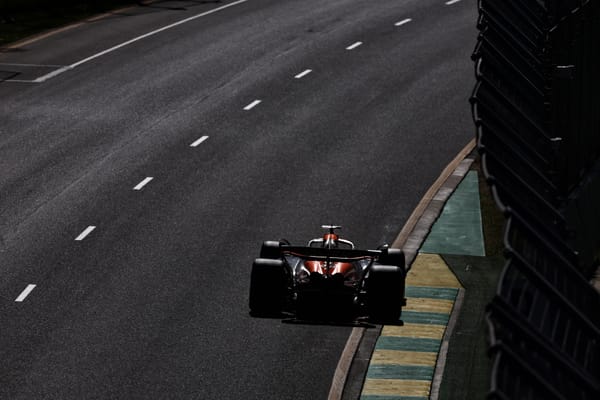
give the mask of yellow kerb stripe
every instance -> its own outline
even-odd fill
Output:
[[[413,286],[437,287],[458,288],[462,288],[461,284],[440,256],[436,254],[429,254],[419,253],[411,267],[411,269],[407,276],[406,284]]]
[[[402,365],[425,366],[430,366],[434,367],[436,363],[438,355],[437,353],[393,350],[388,350],[376,349],[371,359],[371,365],[383,364],[390,365],[388,364]]]
[[[450,314],[454,303],[452,300],[433,299],[417,298],[408,298],[406,306],[402,309],[407,311],[426,312],[441,313]]]
[[[384,327],[380,335],[383,336],[408,337],[415,338],[423,338],[442,339],[446,328],[447,327],[439,325],[419,324],[406,323],[402,326],[394,326],[388,325]]]
[[[396,379],[366,379],[365,384],[363,388],[362,395],[404,396],[429,397],[431,383],[428,381],[406,380]]]

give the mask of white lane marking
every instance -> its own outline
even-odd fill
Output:
[[[447,5],[451,5],[459,2],[460,1],[462,0],[450,0],[445,3]]]
[[[191,144],[190,143],[190,147],[196,147],[200,145],[203,142],[209,138],[209,136],[202,136]]]
[[[1,82],[21,83],[38,83],[34,80],[21,80],[13,79],[9,79],[7,80],[0,81]]]
[[[136,37],[132,39],[95,54],[72,64],[37,78],[32,82],[40,83],[56,76],[68,70],[73,69],[83,64],[105,55],[123,47],[127,46],[138,41],[175,27],[205,16],[209,15],[227,8],[247,2],[249,0],[237,0],[237,1],[218,7],[196,15],[187,18],[147,33]]]
[[[97,226],[89,226],[74,240],[79,241],[81,241],[82,240],[92,232],[96,227]]]
[[[406,18],[408,19],[405,19],[401,21],[395,23],[394,25],[397,26],[401,26],[412,21],[412,19],[410,18]]]
[[[363,43],[359,41],[347,47],[346,46],[346,50],[352,50],[363,44]]]
[[[39,83],[44,82],[44,81],[62,73],[68,70],[73,69],[71,66],[63,66],[63,67],[53,71],[41,77],[37,78],[33,80],[8,79],[3,81],[4,82],[8,82],[29,83]]]
[[[32,81],[36,83],[41,83],[56,76],[74,68],[75,67],[69,66],[65,66],[40,77],[39,77]]]
[[[310,69],[306,69],[306,70],[296,75],[295,76],[296,79],[300,79],[305,76],[312,72],[312,70]]]
[[[261,103],[261,100],[254,100],[253,102],[249,104],[243,109],[247,111],[250,110],[256,106]]]
[[[133,189],[138,191],[140,190],[147,184],[152,180],[153,180],[153,177],[146,177],[146,178],[136,185]]]
[[[35,284],[29,284],[23,291],[15,300],[15,302],[23,302],[27,296],[31,293],[36,286]]]

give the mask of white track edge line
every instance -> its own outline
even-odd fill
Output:
[[[102,56],[138,41],[148,37],[191,21],[196,19],[222,10],[248,1],[250,0],[237,0],[237,1],[218,7],[182,20],[176,22],[134,38],[105,50],[86,58],[35,79],[34,82],[39,83],[43,82],[60,74],[68,70],[73,69],[83,64]]]

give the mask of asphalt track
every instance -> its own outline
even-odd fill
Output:
[[[346,236],[365,247],[392,242],[431,183],[473,136],[467,100],[473,80],[469,57],[475,40],[476,2],[464,0],[447,6],[444,1],[354,0],[322,1],[249,0],[206,15],[198,15],[234,2],[163,2],[123,11],[0,53],[0,157],[0,398],[13,399],[217,399],[323,399],[327,396],[335,368],[351,327],[285,324],[277,320],[249,318],[247,311],[248,271],[262,241],[282,237],[300,243],[318,234],[321,223],[342,224]]]

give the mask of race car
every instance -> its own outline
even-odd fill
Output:
[[[406,272],[405,259],[402,250],[390,248],[386,245],[379,246],[376,250],[357,250],[351,241],[341,238],[336,232],[342,226],[330,225],[322,225],[326,232],[322,237],[310,240],[306,246],[293,246],[287,240],[265,241],[262,245],[259,258],[255,259],[252,267],[249,300],[250,312],[252,316],[263,317],[278,317],[288,315],[300,320],[355,320],[361,317],[368,317],[372,322],[383,323],[399,323],[402,309],[406,302],[404,297]]]

